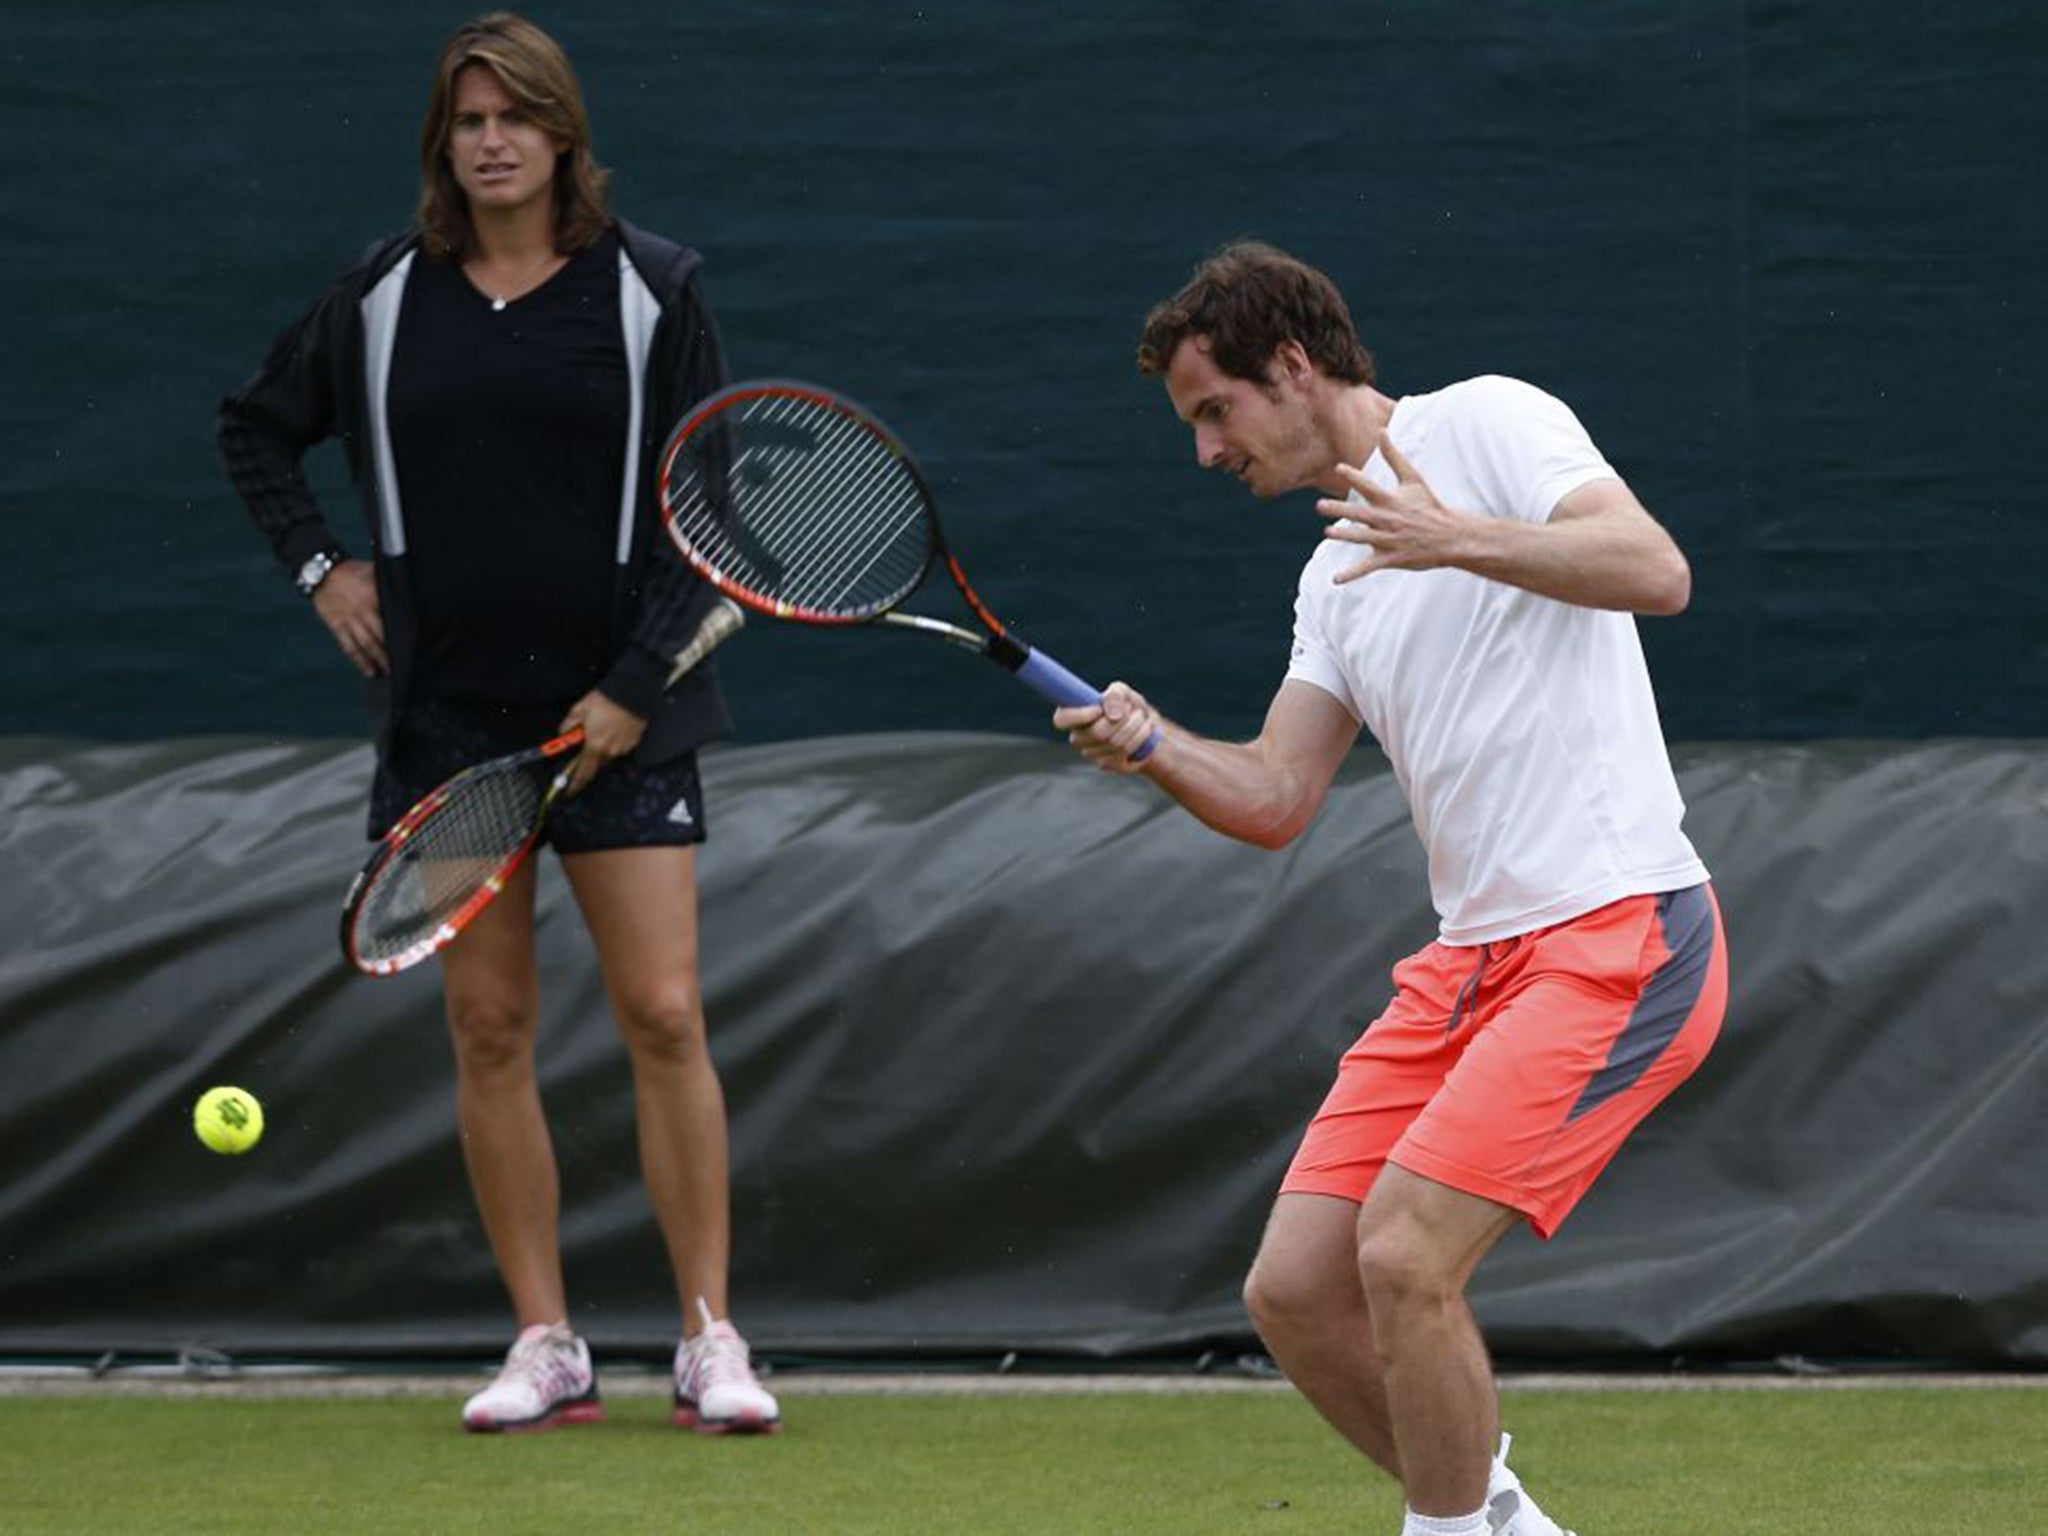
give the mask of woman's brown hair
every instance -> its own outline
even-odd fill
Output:
[[[466,23],[451,36],[442,49],[422,132],[422,186],[418,218],[430,254],[459,261],[472,253],[475,241],[467,197],[455,178],[448,156],[456,78],[468,66],[486,67],[535,125],[565,147],[557,154],[554,174],[555,244],[558,252],[573,252],[591,244],[608,224],[607,173],[594,159],[589,121],[576,76],[562,48],[545,31],[512,12],[493,12]]]

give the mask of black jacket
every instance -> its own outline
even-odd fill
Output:
[[[392,675],[372,682],[372,705],[381,745],[404,706],[414,665],[417,628],[407,568],[405,531],[382,405],[403,285],[420,248],[415,232],[379,242],[277,338],[259,372],[220,404],[217,439],[231,481],[288,574],[317,552],[343,549],[312,494],[300,462],[309,447],[331,436],[340,439],[362,504],[376,570]],[[657,458],[682,412],[729,381],[715,325],[697,285],[700,254],[620,222],[622,314],[631,387],[629,412],[641,469],[624,494],[612,608],[612,665],[598,685],[607,696],[650,721],[635,758],[656,762],[730,733],[731,723],[713,665],[703,663],[670,693],[662,691],[669,665],[714,597],[669,545],[655,509]]]

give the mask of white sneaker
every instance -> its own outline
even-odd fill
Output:
[[[750,1363],[750,1348],[729,1320],[715,1320],[701,1297],[697,1303],[704,1327],[696,1336],[684,1340],[676,1350],[673,1423],[706,1434],[780,1432],[779,1406],[774,1396],[762,1387]]]
[[[1513,1437],[1504,1432],[1491,1470],[1486,1510],[1491,1536],[1575,1536],[1548,1517],[1535,1503],[1506,1462]]]
[[[520,1333],[493,1383],[469,1399],[463,1409],[464,1428],[473,1432],[507,1432],[545,1430],[559,1424],[597,1422],[605,1417],[588,1348],[564,1323],[531,1326]]]

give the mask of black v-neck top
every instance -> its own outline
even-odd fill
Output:
[[[407,283],[397,327],[388,397],[390,426],[408,544],[407,572],[420,624],[415,696],[467,703],[561,709],[598,683],[621,642],[610,630],[630,404],[619,296],[618,237],[609,232],[539,287],[497,310],[454,263],[420,256]]]

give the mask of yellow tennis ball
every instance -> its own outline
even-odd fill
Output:
[[[214,1152],[225,1154],[241,1154],[253,1148],[261,1138],[264,1126],[263,1108],[255,1096],[237,1087],[218,1086],[205,1091],[196,1102],[193,1115],[195,1132],[202,1143]]]

